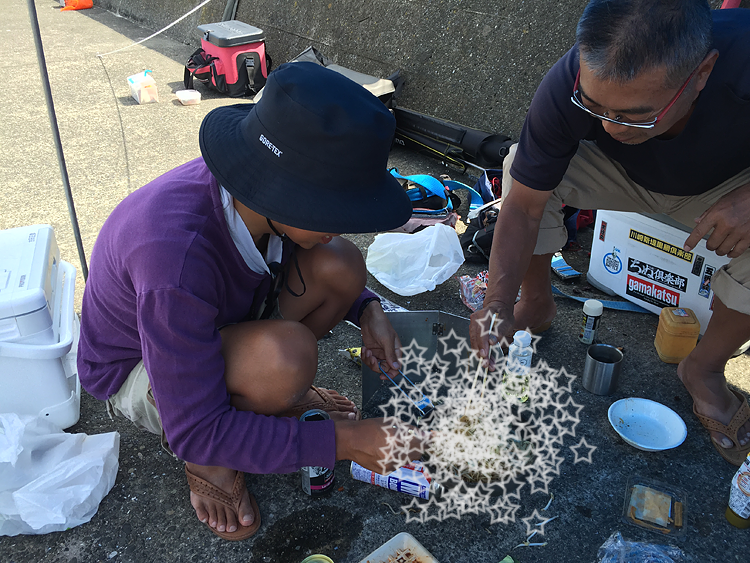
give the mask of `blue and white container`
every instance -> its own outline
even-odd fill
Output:
[[[355,462],[351,462],[350,474],[356,480],[372,484],[384,488],[408,494],[423,499],[429,499],[430,493],[439,494],[441,489],[440,485],[434,482],[426,471],[422,463],[418,461],[414,461],[386,475],[380,474],[365,468]]]

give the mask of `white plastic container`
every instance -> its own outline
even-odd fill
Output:
[[[437,559],[410,534],[406,532],[401,532],[363,559],[360,563],[394,563],[398,562],[411,563],[438,563]]]
[[[532,338],[530,333],[525,331],[516,331],[513,338],[513,342],[509,345],[507,362],[505,372],[503,376],[504,391],[506,395],[517,397],[522,403],[529,399],[527,392],[531,367],[533,350],[531,344]]]
[[[732,479],[728,506],[725,512],[725,516],[732,525],[741,529],[745,529],[750,527],[750,455],[749,453],[743,463],[737,471]]]
[[[516,331],[513,338],[513,342],[509,345],[508,364],[508,370],[516,374],[520,377],[526,377],[531,369],[532,355],[533,351],[531,345],[531,334],[525,331]]]
[[[200,103],[201,99],[201,94],[199,91],[192,89],[176,90],[175,94],[182,105],[196,105]]]
[[[80,383],[77,375],[76,354],[79,325],[74,311],[75,267],[61,260],[52,227],[46,224],[0,231],[0,411],[42,416],[65,429],[78,421],[80,414]]]
[[[140,104],[144,104],[159,101],[157,86],[149,69],[142,72],[132,75],[127,78],[132,97]]]

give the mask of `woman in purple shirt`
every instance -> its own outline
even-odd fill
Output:
[[[333,467],[335,460],[350,459],[382,473],[393,468],[382,464],[380,449],[392,430],[380,419],[363,420],[353,403],[336,392],[312,387],[317,367],[317,340],[344,318],[361,324],[364,360],[376,370],[379,363],[396,375],[399,342],[375,295],[365,289],[366,271],[360,250],[338,234],[390,230],[406,222],[412,213],[407,195],[385,168],[396,121],[380,101],[365,89],[337,73],[311,63],[285,64],[270,75],[260,103],[221,107],[207,114],[199,131],[202,157],[168,172],[124,199],[104,224],[92,253],[90,273],[83,300],[78,363],[82,386],[94,396],[107,402],[109,413],[126,416],[142,429],[162,435],[162,445],[184,462],[197,517],[225,540],[249,538],[260,526],[260,510],[244,484],[244,473],[285,473],[307,466]],[[309,408],[322,408],[330,413],[330,421],[300,422],[296,419]]]

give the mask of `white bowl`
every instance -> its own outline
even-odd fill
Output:
[[[612,404],[608,411],[609,422],[617,433],[629,444],[641,450],[648,451],[660,451],[676,447],[683,443],[687,434],[686,425],[680,416],[671,409],[662,404],[651,400],[639,398],[629,398],[619,400]]]
[[[175,92],[175,94],[183,105],[196,105],[200,103],[201,99],[201,94],[199,91],[192,89],[186,89],[184,90],[180,90]]]

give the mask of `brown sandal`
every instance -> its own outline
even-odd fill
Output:
[[[735,396],[740,400],[741,404],[728,425],[725,425],[704,415],[699,414],[693,405],[693,411],[695,415],[707,430],[719,432],[728,437],[733,443],[732,447],[726,448],[717,443],[712,438],[711,441],[715,448],[724,459],[736,466],[741,466],[746,457],[750,451],[750,443],[743,446],[739,443],[738,437],[738,433],[741,428],[750,418],[750,407],[747,400],[744,395],[734,390],[730,389]]]
[[[334,412],[352,412],[350,411],[343,411],[329,393],[328,390],[322,389],[312,385],[311,388],[319,396],[320,400],[313,400],[301,405],[298,405],[279,415],[281,417],[291,417],[298,418],[310,409],[319,409],[329,413]],[[357,409],[355,420],[361,420],[361,411]]]
[[[238,518],[238,529],[234,532],[220,532],[206,523],[211,531],[223,539],[231,541],[238,541],[246,539],[254,535],[261,525],[261,517],[257,503],[253,495],[249,494],[250,501],[254,516],[254,522],[249,526],[243,526],[239,521],[239,507],[244,486],[244,472],[237,471],[234,482],[231,496],[214,485],[190,472],[186,464],[185,471],[190,491],[198,495],[217,502],[233,510]]]

